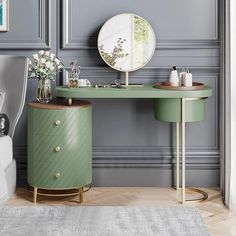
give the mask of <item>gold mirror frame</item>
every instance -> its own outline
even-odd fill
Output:
[[[129,84],[129,72],[134,71],[135,71],[142,68],[143,67],[150,61],[154,54],[156,49],[156,37],[153,29],[147,20],[146,20],[138,15],[130,13],[123,13],[114,16],[105,22],[99,32],[98,36],[97,45],[99,53],[102,58],[107,65],[112,68],[119,71],[124,72],[125,72],[125,85],[128,86]],[[126,40],[121,37],[120,38],[118,33],[115,40],[114,38],[114,41],[111,40],[113,47],[113,51],[107,53],[104,49],[104,40],[101,40],[102,35],[104,34],[103,31],[108,28],[107,26],[113,22],[115,18],[118,19],[118,17],[123,17],[127,16],[130,16],[134,18],[141,19],[144,23],[148,29],[148,32],[145,34],[148,34],[148,37],[152,37],[146,44],[150,49],[148,56],[139,66],[127,69],[117,68],[119,67],[112,65],[114,64],[116,59],[118,58],[122,58],[129,55],[128,53],[122,52],[123,48],[122,47]],[[117,50],[117,47],[120,54],[119,54],[115,60],[114,57],[114,53],[115,47]],[[132,42],[131,54],[134,55],[133,44]],[[135,31],[131,32],[132,38],[134,38],[134,32]],[[133,31],[134,29],[134,25],[133,27],[130,31],[130,27],[128,30],[128,34],[132,29]],[[114,37],[112,33],[110,37]],[[110,64],[109,62],[108,60],[110,60]]]

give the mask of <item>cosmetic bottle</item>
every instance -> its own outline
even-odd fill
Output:
[[[173,66],[173,68],[170,74],[169,80],[170,86],[175,86],[175,87],[179,86],[179,80],[178,73],[176,69],[176,66]]]
[[[191,87],[192,85],[192,75],[189,70],[187,70],[185,76],[185,78],[183,80],[183,86],[187,87]]]
[[[179,74],[179,86],[183,86],[184,84],[185,79],[187,72],[186,71],[187,69],[186,68],[182,68],[182,70]]]

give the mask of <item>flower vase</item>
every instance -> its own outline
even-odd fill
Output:
[[[51,95],[51,81],[52,80],[43,78],[38,80],[38,93],[37,100],[41,103],[49,103],[52,99],[53,97]]]

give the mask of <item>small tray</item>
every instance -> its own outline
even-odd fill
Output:
[[[154,88],[170,90],[175,90],[186,91],[199,90],[204,89],[205,85],[202,83],[197,82],[193,82],[193,86],[189,87],[181,86],[171,86],[169,82],[160,82],[162,83],[157,83],[153,86]]]

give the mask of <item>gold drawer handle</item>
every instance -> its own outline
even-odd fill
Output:
[[[61,150],[60,146],[56,146],[54,149],[55,152],[59,152]]]
[[[54,120],[54,125],[58,126],[62,123],[61,122],[60,120],[56,120],[55,122]]]
[[[60,176],[60,173],[59,172],[54,175],[57,180]]]

